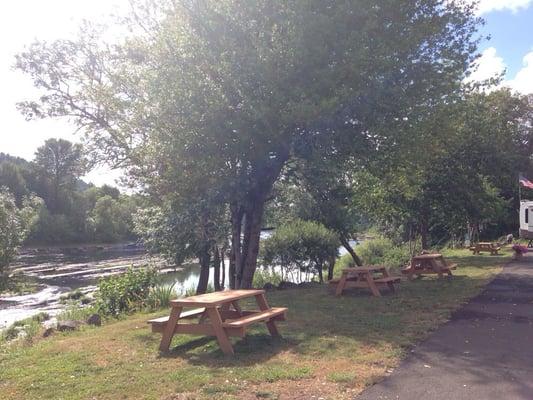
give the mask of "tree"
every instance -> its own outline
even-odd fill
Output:
[[[256,267],[263,213],[272,188],[283,168],[301,143],[317,142],[335,152],[356,153],[360,143],[379,149],[394,147],[399,139],[394,132],[404,118],[422,117],[427,108],[450,97],[459,86],[476,46],[474,6],[465,1],[353,0],[334,1],[312,0],[262,0],[251,2],[242,0],[162,1],[134,4],[135,13],[130,21],[132,36],[113,46],[106,45],[98,32],[85,28],[77,41],[36,42],[16,59],[18,68],[29,74],[46,95],[20,105],[27,117],[66,116],[72,118],[87,135],[93,148],[113,164],[125,167],[132,178],[153,193],[163,196],[172,191],[182,193],[201,187],[205,189],[201,199],[216,199],[216,204],[228,204],[231,216],[231,264],[235,270],[233,287],[250,288]]]
[[[24,196],[28,195],[28,191],[27,184],[22,171],[21,167],[13,162],[9,161],[0,162],[0,187],[4,187],[8,189],[15,197],[18,206],[21,206]]]
[[[63,139],[49,139],[45,141],[44,145],[38,148],[35,154],[34,164],[42,180],[46,182],[47,195],[45,199],[48,209],[53,213],[58,213],[65,210],[66,206],[65,202],[74,190],[77,182],[81,176],[88,172],[88,164],[81,145],[72,143]]]
[[[0,188],[0,289],[3,289],[7,281],[7,269],[16,256],[18,247],[20,246],[34,223],[34,208],[38,200],[35,198],[27,198],[24,202],[24,208],[18,209],[13,195],[5,188]]]
[[[392,232],[397,231],[405,238],[413,239],[418,233],[423,248],[469,233],[478,239],[481,227],[492,223],[500,227],[491,234],[498,235],[514,230],[517,223],[516,208],[518,203],[517,192],[517,173],[531,169],[530,150],[532,134],[531,101],[529,97],[513,95],[507,90],[500,90],[489,93],[465,91],[463,97],[452,103],[433,109],[430,117],[421,123],[413,122],[408,128],[417,143],[406,143],[395,158],[389,157],[389,163],[380,162],[383,156],[378,157],[375,164],[355,175],[357,197],[353,199],[359,207]]]
[[[186,259],[197,258],[200,265],[200,277],[197,288],[197,294],[207,292],[210,268],[212,261],[215,268],[215,289],[221,290],[219,277],[220,267],[220,247],[225,247],[228,232],[223,210],[213,211],[217,209],[198,202],[195,207],[184,207],[167,202],[159,206],[139,210],[135,217],[135,230],[142,239],[149,252],[161,254],[176,265],[181,265]]]

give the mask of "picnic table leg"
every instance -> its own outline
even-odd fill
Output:
[[[373,295],[377,297],[381,297],[381,294],[375,283],[373,278],[372,273],[366,273],[365,276],[367,283]]]
[[[232,304],[234,309],[238,312],[239,316],[242,316],[242,310],[238,303],[238,301],[232,301],[231,304]]]
[[[347,274],[343,273],[336,287],[335,294],[337,296],[341,296],[346,284],[347,278]]]
[[[180,313],[181,313],[182,307],[172,307],[168,322],[165,327],[162,338],[159,348],[160,351],[164,352],[168,351],[173,337],[175,328],[178,321]]]
[[[266,298],[264,293],[262,293],[255,296],[258,305],[261,311],[265,311],[270,309],[270,306],[269,306]],[[281,336],[274,321],[272,320],[268,320],[267,322],[266,320],[266,325],[269,332],[273,337],[277,337]]]
[[[383,268],[380,272],[384,278],[388,278],[391,276],[386,268]],[[387,282],[387,285],[391,291],[391,292],[395,293],[395,289],[394,284],[393,282]]]
[[[234,355],[234,351],[231,343],[227,334],[222,325],[222,321],[221,317],[217,308],[208,307],[210,308],[206,308],[207,313],[215,334],[220,347],[224,354],[229,355]]]

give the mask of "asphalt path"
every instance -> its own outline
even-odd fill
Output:
[[[439,328],[425,341],[413,349],[411,354],[386,378],[357,396],[355,400],[446,400],[469,400],[473,399],[492,400],[533,400],[533,253],[528,253],[521,261],[508,264],[481,294],[453,314],[451,320]]]

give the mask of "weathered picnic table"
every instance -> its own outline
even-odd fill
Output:
[[[502,248],[497,245],[497,244],[489,242],[478,242],[469,248],[473,253],[474,254],[479,254],[482,252],[490,252],[491,255],[498,255],[498,251]]]
[[[421,276],[425,274],[438,274],[440,279],[445,274],[452,276],[451,270],[455,270],[458,264],[449,264],[442,254],[434,253],[436,254],[423,254],[412,257],[410,265],[401,271],[406,274],[411,281],[414,275]]]
[[[272,336],[280,336],[275,321],[285,320],[287,308],[269,307],[264,290],[230,290],[198,295],[171,301],[171,311],[169,316],[147,321],[152,327],[152,331],[163,334],[159,349],[167,352],[174,334],[184,334],[216,336],[221,349],[226,354],[234,354],[233,347],[229,339],[230,336],[244,337],[246,333],[246,328],[253,323],[264,322]],[[260,310],[256,311],[246,311],[241,309],[238,303],[240,299],[254,297]],[[199,318],[198,323],[180,323],[179,321],[193,318]],[[183,308],[194,308],[191,310],[183,312]]]
[[[338,279],[333,279],[329,281],[330,284],[335,285],[335,294],[338,296],[342,295],[344,290],[350,288],[369,288],[374,296],[380,297],[381,293],[379,289],[380,286],[387,285],[394,293],[395,289],[394,284],[400,282],[400,277],[396,277],[390,276],[385,266],[364,266],[362,267],[355,267],[343,269],[341,277]]]

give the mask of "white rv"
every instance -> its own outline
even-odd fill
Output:
[[[533,240],[533,201],[524,200],[520,202],[520,231],[519,233],[521,238],[526,239]]]

